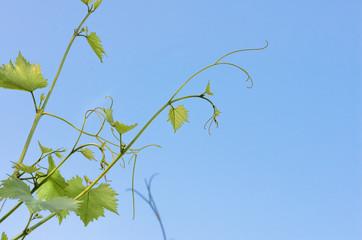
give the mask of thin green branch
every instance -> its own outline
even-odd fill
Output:
[[[46,106],[52,92],[59,76],[69,51],[81,27],[84,23],[91,13],[92,12],[88,12],[79,25],[75,30],[73,35],[64,54],[61,62],[57,72],[52,83],[45,100],[42,106],[37,113],[30,131],[28,135],[27,139],[20,157],[18,163],[22,163],[24,159],[34,133],[39,122],[43,112]],[[19,171],[15,170],[14,173],[15,174]]]
[[[77,130],[78,131],[83,133],[84,134],[89,136],[98,138],[108,143],[117,147],[119,147],[120,146],[116,144],[107,140],[102,137],[98,136],[98,133],[97,135],[93,134],[83,131],[75,126],[75,125],[71,123],[63,118],[56,115],[51,114],[46,112],[43,112],[43,115],[47,115],[58,119],[66,123],[70,126]]]
[[[38,111],[38,110],[35,98],[33,92],[32,91],[30,92],[31,94],[35,109],[35,113],[39,112]]]

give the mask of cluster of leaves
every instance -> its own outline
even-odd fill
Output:
[[[28,174],[32,177],[24,179],[35,179],[33,191],[29,188],[31,187],[14,175],[6,180],[2,181],[0,192],[0,197],[5,198],[15,199],[25,203],[32,214],[38,213],[44,209],[56,214],[59,220],[59,224],[69,213],[69,211],[75,212],[80,218],[86,227],[92,221],[104,215],[104,208],[117,214],[117,199],[114,197],[118,194],[108,185],[103,183],[96,187],[91,189],[84,195],[77,200],[75,198],[88,187],[84,185],[81,177],[77,176],[67,181],[62,177],[59,170],[52,171],[57,167],[51,154],[48,157],[48,167],[47,174],[42,173],[38,167],[15,163],[14,167],[19,171],[19,175]],[[94,159],[92,150],[85,148],[81,153],[86,157],[90,159]],[[49,148],[43,147],[39,142],[42,154],[49,153],[58,153]],[[85,175],[84,178],[87,185],[91,182]],[[36,189],[36,198],[32,195]]]

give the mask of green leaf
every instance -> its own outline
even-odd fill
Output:
[[[8,179],[3,181],[0,190],[0,197],[8,198],[13,199],[17,199],[23,202],[28,206],[29,210],[33,213],[43,210],[49,210],[56,213],[56,214],[60,214],[60,210],[67,210],[76,211],[78,207],[79,201],[74,200],[67,197],[57,197],[53,198],[48,201],[42,201],[37,199],[33,197],[30,191],[30,187],[23,182],[17,178],[12,176]]]
[[[108,123],[113,124],[114,122],[113,115],[113,111],[112,109],[108,109],[102,108],[103,112],[105,113],[105,117]]]
[[[44,79],[42,74],[40,65],[36,65],[35,63],[31,64],[22,56],[20,50],[14,66],[10,59],[9,65],[4,65],[0,69],[0,87],[4,88],[9,89],[19,90],[32,92],[37,89],[47,87],[47,79]]]
[[[92,220],[100,218],[100,216],[104,217],[104,208],[115,213],[118,215],[117,208],[117,202],[116,204],[117,199],[114,197],[118,194],[114,190],[110,188],[108,184],[101,184],[96,188],[92,188],[82,197],[80,199],[82,202],[76,214],[80,217],[86,227]],[[69,186],[67,188],[68,193],[70,197],[74,197],[83,191],[86,187],[83,185],[82,180],[78,175],[76,178],[72,178],[69,182]]]
[[[36,193],[39,200],[49,200],[55,197],[63,196],[67,196],[66,192],[65,190],[68,185],[65,180],[61,175],[59,170],[56,170],[47,180],[45,183],[40,186]],[[47,173],[49,174],[56,166],[51,155],[49,155],[48,158],[49,167]],[[45,177],[43,177],[38,179],[39,183],[45,179]]]
[[[188,112],[184,107],[183,105],[179,105],[177,108],[173,108],[171,105],[169,112],[169,117],[167,121],[171,121],[174,131],[175,132],[181,127],[184,122],[188,122]]]
[[[44,101],[46,97],[44,94],[45,93],[42,93],[40,98],[42,102],[43,101]]]
[[[59,152],[55,152],[55,155],[60,159],[64,158],[63,157],[63,155]]]
[[[14,163],[13,169],[14,168],[20,171],[22,171],[28,173],[33,173],[39,170],[40,169],[34,166],[27,166],[22,163]]]
[[[97,0],[93,5],[95,11],[97,9],[102,2],[102,0]]]
[[[93,0],[81,0],[82,2],[88,5],[89,4],[93,2]]]
[[[97,36],[95,32],[91,32],[90,34],[86,36],[88,42],[91,47],[96,54],[99,58],[101,62],[103,62],[102,58],[105,53],[105,52],[102,45],[101,46],[101,41],[98,36]]]
[[[210,89],[210,81],[208,81],[208,83],[206,87],[205,93],[212,96],[215,94],[211,92]]]
[[[92,160],[92,159],[95,160],[93,151],[89,150],[91,149],[86,148],[82,148],[81,151],[81,152],[87,159]]]
[[[114,122],[116,123],[110,124],[121,134],[125,133],[131,130],[137,126],[138,125],[137,123],[132,125],[126,125],[118,122],[118,121]]]
[[[1,238],[1,240],[8,240],[8,238],[6,234],[4,233],[6,232],[3,232]]]
[[[42,146],[38,140],[38,143],[43,154],[46,153],[47,153],[54,151],[50,148],[47,148]]]

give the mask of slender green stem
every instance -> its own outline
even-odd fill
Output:
[[[30,92],[31,94],[35,109],[35,113],[39,112],[38,111],[38,110],[35,98],[33,92],[32,91]]]
[[[210,65],[206,67],[205,67],[194,74],[188,79],[184,82],[184,83],[175,93],[170,99],[171,102],[172,100],[183,87],[192,79],[197,75],[202,72],[211,67],[215,66],[217,64],[215,63]]]
[[[27,231],[31,221],[32,221],[33,215],[35,214],[31,213],[29,219],[25,228],[23,231],[24,235],[22,239],[22,240],[26,238],[25,237],[29,234],[28,233]]]
[[[75,126],[75,125],[71,123],[63,118],[56,115],[51,114],[46,112],[43,112],[43,115],[47,115],[58,119],[66,123],[78,131],[83,133],[84,134],[89,136],[98,138],[108,143],[117,147],[119,147],[120,146],[116,144],[105,139],[105,138],[98,136],[98,133],[97,135],[93,134],[83,131]]]
[[[43,104],[39,111],[37,113],[27,139],[18,163],[22,163],[24,159],[29,146],[34,133],[37,126],[44,110],[46,106],[52,92],[59,76],[69,51],[81,27],[84,23],[91,13],[89,10],[87,14],[84,18],[79,25],[75,30],[73,35],[63,56],[62,60],[59,67],[54,79]],[[18,172],[16,169],[14,173]]]

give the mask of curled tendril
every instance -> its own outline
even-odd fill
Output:
[[[113,103],[113,98],[111,96],[107,96],[104,98],[110,98],[111,100],[111,104],[109,109],[112,109]]]
[[[232,54],[245,51],[253,51],[262,50],[268,47],[269,44],[267,40],[265,46],[261,48],[249,49],[244,49],[238,50],[228,53],[224,55],[220,58],[214,63],[208,66],[207,66],[200,70],[195,73],[182,84],[182,85],[175,93],[171,98],[170,101],[172,101],[172,100],[187,83],[196,76],[207,69],[215,66],[224,64],[233,66],[238,68],[244,72],[248,77],[246,81],[250,80],[252,85],[247,88],[251,88],[253,87],[253,83],[251,78],[247,71],[240,67],[234,64],[230,63],[220,63],[220,60]]]
[[[218,126],[218,120],[217,122],[216,117],[218,117],[221,112],[215,109],[213,110],[215,110],[213,116],[208,119],[204,125],[204,130],[206,130],[206,127],[209,122],[208,131],[209,135],[211,135],[211,130],[210,132],[212,124],[215,123],[217,128]]]

